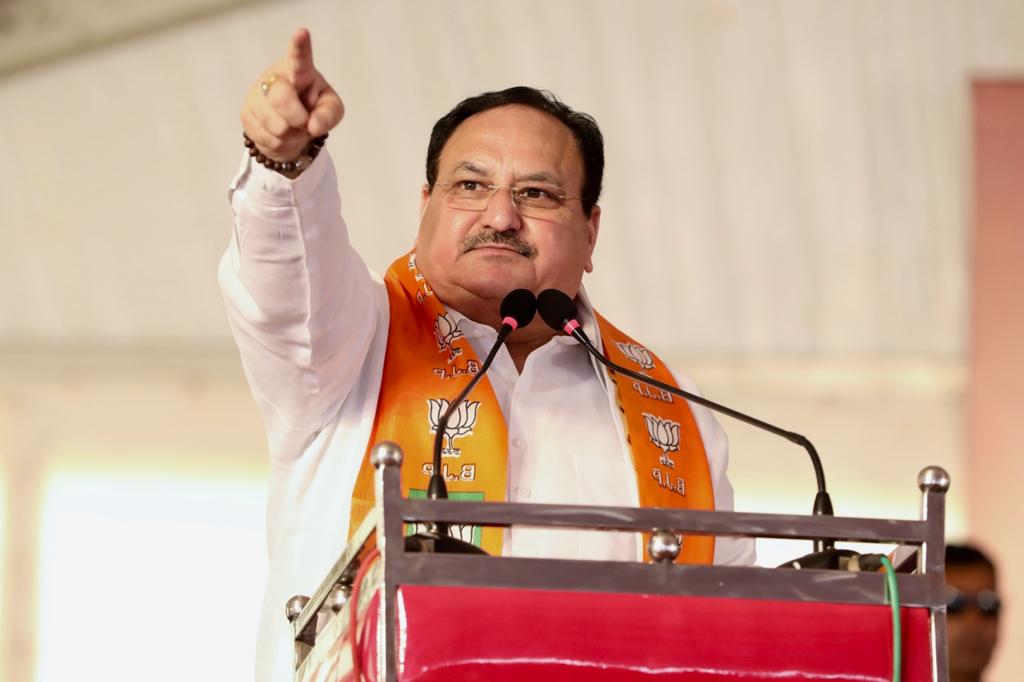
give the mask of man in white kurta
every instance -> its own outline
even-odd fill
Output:
[[[220,265],[219,278],[245,373],[264,420],[273,464],[267,521],[270,568],[258,644],[257,680],[280,682],[291,679],[293,649],[283,604],[294,594],[311,594],[342,550],[348,536],[351,492],[373,428],[387,339],[390,310],[384,284],[351,247],[341,212],[334,167],[325,151],[297,172],[278,173],[246,157],[229,193],[235,224],[230,245]],[[499,351],[488,376],[508,427],[508,500],[527,502],[636,506],[638,502],[636,478],[624,452],[622,427],[604,374],[575,340],[538,329],[525,346],[512,343]],[[566,207],[568,228],[555,232],[518,214],[513,196],[499,190],[479,216],[449,215],[432,186],[422,194],[423,220],[415,249],[424,274],[480,358],[497,338],[489,311],[492,286],[538,290],[551,285],[575,295],[588,336],[600,343],[591,308],[579,283],[596,239],[596,215]],[[457,128],[441,155],[441,165],[467,157],[507,188],[524,170],[545,165],[544,175],[569,185],[581,183],[571,137],[556,119],[528,108],[505,106],[475,115]],[[295,159],[287,144],[320,135],[341,120],[340,102],[319,75],[304,72],[313,67],[308,34],[298,32],[288,56],[268,71],[248,97],[242,119],[248,135],[270,158]],[[637,535],[529,529],[506,532],[503,555],[635,561],[640,549]],[[726,477],[727,441],[719,425],[705,408],[691,406],[709,460],[716,509],[732,509],[732,490]],[[721,537],[715,547],[715,563],[751,563],[754,543]],[[523,252],[475,238],[486,247],[464,252],[457,247],[478,233],[514,232]],[[295,120],[294,96],[310,114],[305,122]],[[275,107],[288,127],[272,133]],[[677,374],[680,387],[695,392],[693,384]],[[550,143],[558,135],[569,136],[562,148]]]

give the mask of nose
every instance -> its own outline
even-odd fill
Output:
[[[511,189],[507,187],[498,187],[490,198],[481,218],[483,226],[497,231],[518,230],[521,226],[521,216],[512,196]]]

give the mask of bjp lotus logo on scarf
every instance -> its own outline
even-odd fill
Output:
[[[675,468],[675,462],[668,456],[668,452],[675,452],[679,451],[680,433],[680,423],[658,417],[647,413],[643,413],[651,442],[664,452],[659,460],[661,464],[670,468]]]
[[[463,352],[462,348],[454,347],[453,342],[464,337],[464,336],[454,319],[447,313],[443,313],[437,316],[434,325],[434,332],[440,353],[449,353],[448,364],[450,364]]]
[[[462,452],[454,447],[454,440],[472,434],[477,418],[477,413],[480,403],[476,401],[467,401],[463,400],[450,417],[445,429],[442,443],[447,439],[447,446],[442,448],[442,457],[458,457]],[[428,399],[428,411],[430,426],[430,433],[437,433],[441,416],[449,409],[450,402],[445,399]]]
[[[630,360],[635,363],[643,370],[649,370],[655,368],[653,357],[649,350],[636,344],[620,342],[615,342],[620,351]]]

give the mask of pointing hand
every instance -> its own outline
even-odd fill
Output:
[[[344,106],[336,91],[330,86],[314,65],[311,40],[308,30],[301,28],[293,35],[286,56],[266,70],[248,91],[241,112],[241,119],[244,131],[266,157],[279,161],[291,161],[300,157],[312,139],[328,132],[340,122],[344,112]]]

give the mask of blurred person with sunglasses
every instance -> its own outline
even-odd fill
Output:
[[[947,585],[947,624],[950,682],[979,682],[984,679],[983,673],[990,661],[998,638],[999,616],[1001,602],[996,590],[996,568],[990,558],[975,546],[949,544],[946,549],[945,560],[945,573]]]

